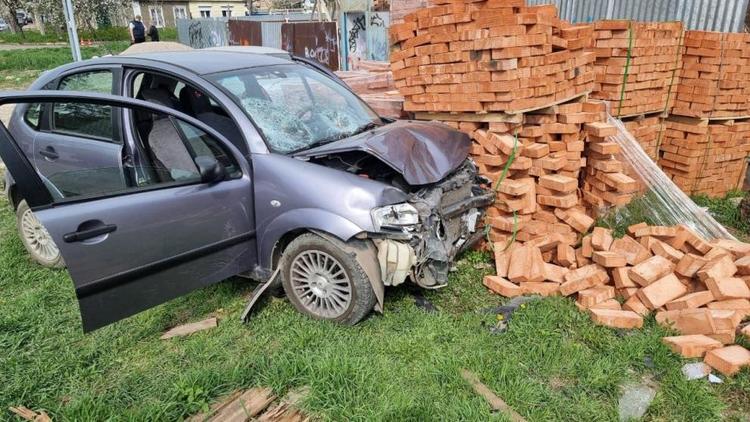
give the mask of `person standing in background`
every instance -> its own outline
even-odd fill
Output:
[[[129,31],[131,39],[131,43],[134,44],[145,42],[145,27],[141,20],[141,15],[136,15],[134,20],[130,22],[129,27]]]
[[[150,41],[155,42],[160,42],[158,29],[152,20],[150,24],[147,34],[150,38]]]

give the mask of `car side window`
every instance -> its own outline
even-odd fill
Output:
[[[37,160],[33,163],[39,173],[43,175],[43,181],[57,202],[71,199],[92,198],[124,194],[141,190],[201,183],[201,176],[196,160],[200,157],[212,157],[224,167],[227,178],[241,177],[241,172],[237,163],[231,153],[218,141],[197,127],[164,114],[151,114],[150,122],[137,129],[138,146],[140,159],[134,161],[130,158],[132,154],[125,153],[123,145],[107,143],[112,152],[105,154],[112,158],[105,163],[99,159],[87,156],[86,147],[81,148],[79,160],[66,166],[46,167],[49,163]],[[91,104],[77,103],[84,109],[95,106]],[[66,142],[66,138],[58,138],[58,143]],[[113,111],[118,112],[118,108],[114,107]]]
[[[85,137],[108,142],[117,142],[118,137],[114,136],[114,131],[112,107],[82,103],[57,103],[53,105],[51,127],[53,132]],[[109,94],[112,92],[113,74],[107,70],[97,70],[70,75],[61,80],[58,89],[63,90],[94,92]]]
[[[164,115],[150,113],[151,119],[145,124],[141,121],[137,128],[139,143],[143,154],[146,158],[136,168],[136,187],[145,187],[163,184],[183,184],[200,183],[201,177],[196,161],[200,157],[212,157],[224,168],[228,178],[235,178],[241,175],[239,167],[233,157],[218,141],[195,126]]]
[[[39,128],[40,118],[42,106],[40,103],[30,104],[24,115],[24,119],[25,123],[37,131]]]

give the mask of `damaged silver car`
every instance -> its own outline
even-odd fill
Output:
[[[92,330],[234,275],[245,275],[261,281],[266,288],[279,283],[297,310],[314,318],[354,325],[374,310],[383,311],[384,288],[409,281],[428,289],[444,287],[454,258],[482,237],[476,226],[496,196],[468,157],[470,141],[466,135],[437,122],[390,121],[379,117],[337,78],[306,59],[275,57],[225,49],[101,58],[66,66],[46,73],[26,92],[0,93],[0,104],[17,104],[9,129],[0,127],[0,154],[8,167],[7,192],[13,206],[34,218],[40,229],[24,244],[56,245],[73,279],[85,330]]]

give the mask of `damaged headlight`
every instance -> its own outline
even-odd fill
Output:
[[[385,228],[396,229],[400,230],[418,224],[419,219],[418,210],[408,203],[402,203],[373,209],[371,212],[373,223],[377,231]]]

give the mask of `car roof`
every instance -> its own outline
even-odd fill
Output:
[[[291,57],[282,57],[278,55],[258,54],[245,51],[236,51],[200,49],[196,50],[140,53],[124,55],[110,55],[68,64],[59,67],[45,74],[51,77],[77,68],[100,64],[111,64],[136,65],[151,61],[151,65],[162,63],[166,65],[178,66],[198,75],[204,75],[265,66],[293,64],[294,62]]]
[[[291,63],[290,59],[286,59],[268,55],[237,51],[237,52],[222,50],[205,50],[199,50],[172,52],[161,52],[137,54],[126,56],[130,59],[150,60],[178,66],[188,69],[198,74],[202,75],[255,67],[287,64]]]

